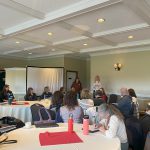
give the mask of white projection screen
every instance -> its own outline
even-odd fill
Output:
[[[45,68],[31,67],[27,67],[27,88],[30,87],[31,87],[35,90],[34,91],[37,95],[41,95],[45,86],[49,86],[50,87],[50,91],[53,93],[55,91],[61,89],[59,88],[63,86],[63,82],[64,76],[63,78],[64,72],[64,68]]]

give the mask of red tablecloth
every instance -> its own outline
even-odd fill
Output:
[[[83,142],[78,135],[74,132],[71,133],[67,132],[50,132],[52,133],[48,132],[44,132],[46,133],[40,133],[39,135],[39,139],[41,146],[50,145],[66,144],[73,143],[78,143]]]

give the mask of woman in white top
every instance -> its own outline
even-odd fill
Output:
[[[119,110],[112,105],[106,104],[105,103],[101,105],[98,108],[98,112],[100,120],[101,120],[99,126],[99,130],[103,133],[108,137],[111,138],[118,137],[120,139],[121,145],[121,150],[128,150],[128,144],[126,130],[124,122],[124,120],[123,116]],[[104,122],[102,121],[105,120]]]
[[[62,107],[60,107],[60,115],[63,121],[64,122],[68,122],[68,120],[71,113],[73,115],[73,119],[75,123],[81,123],[83,118],[83,112],[82,108],[78,105],[77,96],[76,92],[70,91],[66,93],[64,100],[64,106]]]
[[[93,84],[93,88],[92,86],[93,90],[97,91],[98,89],[99,91],[101,87],[102,89],[102,85],[100,81],[100,76],[98,75],[96,76],[95,77],[95,82]]]

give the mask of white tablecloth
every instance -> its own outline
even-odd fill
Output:
[[[36,128],[26,129],[24,128],[16,130],[13,131],[8,134],[9,140],[17,140],[18,142],[14,144],[2,145],[0,145],[0,150],[120,150],[120,142],[118,138],[116,138],[110,139],[106,137],[99,132],[95,133],[91,133],[88,135],[84,135],[82,134],[81,125],[75,125],[75,130],[78,135],[83,141],[83,143],[66,144],[58,145],[44,146],[40,146],[39,139],[39,133],[43,133],[47,131],[50,132],[56,132],[63,131],[67,131],[67,125],[65,124],[60,124],[60,127],[50,128]]]
[[[7,105],[9,104],[4,105],[0,105],[0,118],[7,116],[11,116],[21,120],[24,122],[31,122],[32,120],[32,116],[30,108],[30,106],[36,103],[38,103],[44,105],[45,107],[49,107],[50,105],[50,100],[44,100],[40,101],[25,101],[30,103],[28,104],[30,105]],[[18,102],[22,102],[24,101],[20,101]]]

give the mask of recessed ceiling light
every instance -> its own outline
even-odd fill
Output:
[[[85,46],[87,46],[87,43],[82,44]]]
[[[106,21],[105,20],[104,18],[99,18],[97,19],[98,23],[102,23]]]
[[[127,39],[132,39],[134,37],[131,35],[127,37],[129,38]]]
[[[49,32],[48,35],[51,36],[52,36],[52,32]]]
[[[30,55],[33,53],[30,53],[32,52],[28,53]]]
[[[16,44],[19,44],[21,42],[17,41],[16,40]]]
[[[54,47],[52,50],[51,48],[51,51],[55,51]]]

